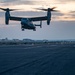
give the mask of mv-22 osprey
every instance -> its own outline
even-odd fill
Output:
[[[40,10],[47,11],[47,16],[39,17],[35,17],[27,18],[19,17],[15,17],[10,15],[10,11],[14,11],[16,9],[12,9],[6,8],[7,9],[1,8],[0,9],[4,11],[5,11],[5,24],[8,25],[9,24],[9,20],[20,21],[21,21],[21,28],[23,32],[25,28],[26,29],[30,29],[36,31],[36,26],[40,26],[41,29],[42,25],[42,21],[48,20],[47,21],[47,25],[51,24],[50,23],[51,17],[51,11],[56,11],[54,9],[55,7],[51,8],[45,9],[38,9]],[[40,21],[40,24],[38,25],[32,23],[35,21]]]

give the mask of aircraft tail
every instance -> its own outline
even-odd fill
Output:
[[[40,25],[34,25],[36,26],[40,26],[41,29],[42,27],[42,21],[40,21]]]

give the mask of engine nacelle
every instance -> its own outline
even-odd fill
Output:
[[[8,25],[9,23],[10,14],[9,11],[6,11],[5,16],[5,24]]]
[[[48,8],[47,17],[47,25],[51,24],[50,23],[51,17],[51,12],[50,8]]]

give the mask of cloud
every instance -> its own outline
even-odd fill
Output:
[[[36,8],[41,7],[46,8],[56,6],[57,7],[56,10],[61,10],[63,11],[60,12],[53,12],[52,15],[53,19],[55,19],[59,20],[58,16],[59,18],[60,16],[60,20],[63,16],[66,18],[66,16],[68,17],[70,18],[71,17],[72,18],[73,17],[74,19],[75,15],[75,11],[70,10],[73,9],[73,10],[75,9],[70,7],[74,7],[74,3],[73,6],[71,6],[73,5],[69,6],[70,4],[65,5],[67,4],[60,4],[64,2],[75,1],[75,0],[58,0],[54,1],[54,0],[53,1],[51,0],[45,1],[47,0],[40,0],[42,1],[34,0],[0,0],[0,7],[4,6],[2,7],[7,8],[7,7],[10,8],[15,9],[13,8],[19,9],[23,9],[27,11],[26,14],[27,12],[28,14],[25,16],[30,16],[30,15],[29,12],[30,12],[33,14],[35,13],[30,11],[32,11],[34,10],[36,14],[36,15],[31,15],[33,16],[40,15],[38,16],[43,15],[44,15],[44,12],[39,11],[38,13],[37,10],[32,9],[32,8]],[[15,12],[16,15],[15,16],[22,16],[20,15],[24,16],[25,14],[24,10],[23,13],[21,10],[20,12]],[[65,12],[68,11],[67,14],[68,15],[64,15],[66,14],[63,12],[65,10]],[[50,4],[53,2],[58,3],[58,4]],[[2,17],[2,14],[1,16],[2,12],[0,12],[0,17]],[[71,13],[68,14],[69,11]],[[28,10],[30,10],[29,11],[28,13]],[[65,9],[63,10],[61,9]],[[18,13],[18,15],[16,14]],[[59,2],[60,2],[61,3],[59,3]],[[28,6],[27,7],[27,5],[28,5]],[[62,8],[62,6],[63,6],[63,7]],[[11,13],[12,13],[12,12],[11,11]],[[14,13],[14,12],[13,11],[13,13]],[[64,19],[64,18],[63,17],[63,19]]]
[[[5,2],[3,3],[11,2],[15,2],[15,0],[0,0],[0,2]]]
[[[59,0],[57,1],[62,1],[63,3],[63,1],[67,2],[71,1],[75,1],[75,0]]]
[[[70,11],[70,13],[74,13],[75,15],[75,11]]]
[[[2,3],[3,6],[7,6],[14,5],[23,5],[21,4],[29,5],[27,4],[32,5],[33,3],[34,2],[27,0],[23,0],[25,1],[21,0],[0,0],[0,5]]]
[[[64,3],[75,2],[75,0],[55,0],[59,3],[60,1],[60,3]]]
[[[31,0],[0,0],[0,3],[9,3],[14,4],[12,3],[17,4],[15,3],[20,4],[34,4],[35,6],[35,3],[39,2],[40,3],[45,1],[43,1]]]
[[[0,3],[10,3],[14,2],[14,3],[18,0],[0,0]]]
[[[68,15],[69,16],[75,19],[75,11],[70,11]]]

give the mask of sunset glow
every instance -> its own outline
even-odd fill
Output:
[[[75,0],[0,0],[0,8],[4,8],[17,9],[21,9],[19,10],[18,10],[11,12],[10,13],[11,16],[22,17],[26,17],[24,18],[31,17],[46,16],[47,14],[47,12],[37,10],[34,8],[47,8],[45,9],[55,7],[57,7],[54,9],[59,11],[57,12],[52,12],[51,22],[50,25],[47,25],[47,21],[44,22],[43,20],[42,24],[42,28],[36,27],[37,31],[36,29],[36,32],[31,31],[27,30],[26,29],[23,33],[21,30],[21,21],[11,21],[10,19],[9,24],[10,25],[6,25],[5,22],[5,12],[1,10],[0,11],[0,35],[3,40],[3,38],[7,38],[14,39],[12,38],[21,39],[27,38],[34,39],[51,39],[49,40],[53,39],[51,40],[55,39],[53,40],[57,39],[55,40],[60,39],[75,39],[75,32],[74,34],[75,30]],[[40,22],[32,22],[35,24],[40,24]]]
[[[10,8],[15,9],[13,8],[18,9],[22,9],[20,10],[16,10],[19,11],[36,11],[36,12],[38,11],[33,8],[49,8],[56,7],[55,10],[59,10],[60,12],[59,11],[60,15],[62,12],[63,16],[55,15],[53,16],[56,17],[56,18],[51,18],[55,20],[57,20],[55,19],[60,20],[58,19],[62,20],[66,21],[64,20],[71,21],[69,20],[73,21],[71,20],[75,21],[75,1],[73,0],[67,1],[69,0],[64,1],[66,0],[61,1],[63,0],[58,1],[60,0],[40,0],[42,1],[34,0],[20,0],[19,2],[17,1],[7,1],[6,3],[6,0],[0,0],[0,7],[6,8]],[[39,12],[41,12],[40,10]],[[57,17],[58,17],[59,18],[57,18]]]

